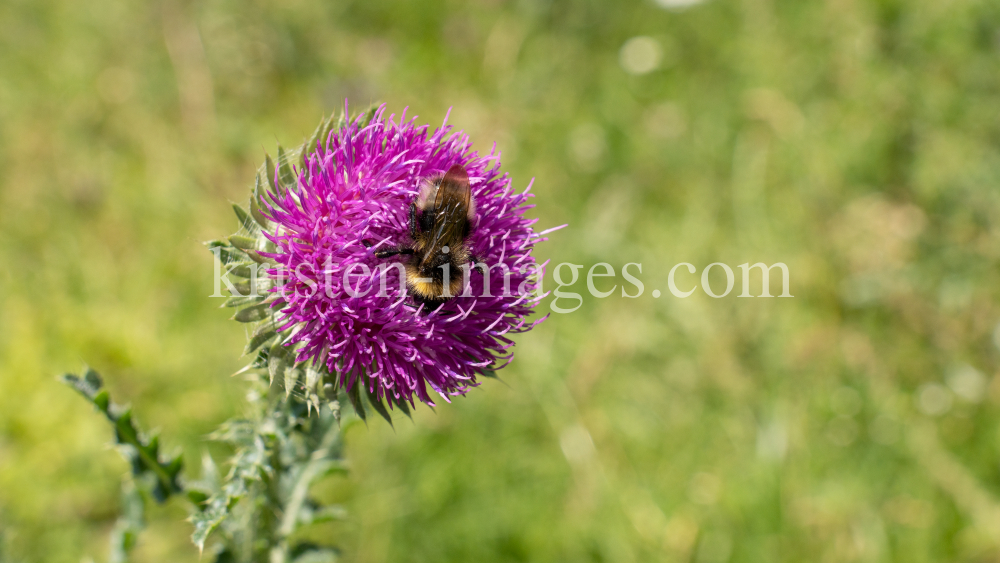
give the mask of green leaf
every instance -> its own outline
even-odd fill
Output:
[[[267,297],[264,295],[249,295],[245,296],[236,296],[228,298],[223,304],[222,307],[226,308],[237,307],[261,302]]]
[[[256,223],[265,229],[269,229],[269,221],[263,213],[256,197],[252,195],[250,202],[250,213]]]
[[[399,408],[406,416],[412,420],[409,404],[402,395],[398,398],[390,398],[395,406]]]
[[[219,259],[222,264],[236,264],[246,262],[248,257],[243,250],[232,247],[219,247],[218,255]]]
[[[348,512],[345,507],[338,505],[328,505],[315,508],[309,515],[309,521],[303,523],[314,524],[334,521],[345,520],[348,516]]]
[[[322,390],[321,385],[323,377],[323,373],[319,370],[315,368],[312,364],[307,364],[305,370],[305,388],[307,393],[316,393]]]
[[[322,472],[317,475],[317,479],[333,476],[343,476],[349,474],[348,465],[340,459],[335,462],[330,463],[325,467],[324,467]]]
[[[280,198],[284,198],[285,191],[280,182],[276,182],[276,171],[274,163],[269,155],[265,155],[265,170],[267,177],[267,181],[270,188],[273,193]]]
[[[328,402],[328,406],[333,417],[336,423],[339,425],[341,420],[341,413],[340,400],[335,399]]]
[[[253,263],[248,262],[246,263],[240,263],[228,268],[228,274],[244,278],[252,278],[257,267],[257,265]]]
[[[125,482],[122,486],[122,512],[111,534],[111,546],[109,556],[109,563],[127,563],[129,553],[137,542],[139,533],[145,528],[145,503],[141,494],[132,482]]]
[[[240,235],[234,235],[228,236],[228,240],[233,247],[243,250],[253,250],[257,248],[257,239]]]
[[[276,326],[272,323],[267,323],[258,327],[254,332],[249,340],[247,345],[244,351],[244,355],[252,353],[262,346],[268,341],[275,337],[276,333]]]
[[[305,170],[308,156],[316,152],[318,142],[323,131],[326,127],[328,121],[324,115],[311,137],[305,142],[300,151],[300,166]]]
[[[245,279],[246,280],[231,282],[233,287],[239,294],[237,297],[244,297],[249,296],[254,293],[256,293],[251,285],[251,280]],[[258,280],[258,289],[260,289],[261,281],[262,280]]]
[[[69,373],[63,376],[62,380],[75,389],[92,403],[114,425],[116,441],[122,454],[130,464],[134,476],[138,479],[149,477],[156,483],[151,493],[158,502],[163,502],[170,496],[182,491],[179,480],[183,460],[178,456],[168,461],[161,460],[159,453],[159,440],[155,437],[145,438],[134,424],[131,409],[121,407],[112,403],[100,377],[94,370],[87,368],[82,379]]]
[[[248,366],[243,370],[254,369],[266,369],[268,360],[269,350],[266,348],[262,348],[264,349],[259,350],[256,356],[249,366]]]
[[[198,507],[202,507],[206,503],[210,496],[209,494],[203,491],[189,488],[186,492],[187,497],[191,503]]]
[[[89,366],[85,368],[84,376],[83,380],[95,390],[99,389],[103,387],[103,381],[99,374]]]
[[[244,323],[257,322],[269,318],[271,315],[270,303],[265,302],[245,308],[240,310],[233,316],[233,320]]]
[[[193,525],[194,529],[192,536],[192,541],[200,550],[204,550],[204,544],[213,531],[229,516],[228,509],[224,510],[215,509],[211,506],[203,510],[194,514],[189,520]]]
[[[284,382],[285,372],[293,362],[292,352],[288,347],[284,346],[282,342],[278,342],[271,347],[268,362],[268,370],[270,381],[272,385],[275,379]]]
[[[273,474],[274,468],[269,464],[273,454],[259,434],[255,433],[250,425],[244,421],[232,421],[227,424],[215,435],[240,446],[233,459],[230,473],[220,492],[212,496],[203,510],[198,511],[189,518],[195,529],[192,535],[192,541],[202,551],[209,535],[231,516],[231,512],[240,500],[249,494],[251,484],[260,482],[263,476]]]
[[[202,460],[201,483],[210,490],[215,490],[220,489],[218,467],[213,458],[208,451],[203,451]]]
[[[110,398],[109,393],[105,390],[103,390],[94,395],[93,400],[94,404],[102,411],[107,411],[110,407]]]
[[[249,258],[258,264],[268,264],[269,260],[261,256],[257,251],[251,250],[247,250],[246,253]]]
[[[280,145],[278,145],[277,153],[278,157],[278,172],[280,180],[286,189],[295,186],[296,182],[290,165],[288,156]]]
[[[262,187],[261,183],[260,174],[256,175],[255,186],[250,197],[250,211],[251,215],[254,219],[262,228],[267,229],[270,222],[262,212],[261,201],[265,196],[265,192]]]
[[[379,107],[379,104],[375,103],[368,107],[368,109],[363,112],[363,125],[366,126],[371,123]]]
[[[259,233],[259,227],[246,211],[240,206],[234,203],[232,206],[235,213],[243,228],[248,232],[255,234]]]
[[[374,408],[378,414],[379,414],[392,426],[393,424],[390,413],[380,399],[377,398],[376,394],[371,391],[369,385],[363,385],[365,394],[369,402]]]
[[[330,138],[330,133],[335,127],[338,128],[347,122],[342,116],[338,118],[335,113],[331,113],[329,118],[324,121],[320,122],[321,129],[317,138],[310,146],[311,151],[316,152],[316,148],[320,142],[325,148],[327,140]]]
[[[284,385],[286,393],[286,398],[291,395],[302,375],[302,368],[295,366],[297,367],[290,367],[285,370]]]
[[[360,387],[364,385],[364,373],[363,371],[359,373],[354,382],[347,391],[347,395],[356,413],[363,421],[367,422],[365,409],[360,397],[361,392]]]
[[[342,117],[338,118],[332,113],[330,117],[326,121],[320,134],[320,137],[316,140],[322,143],[324,147],[325,147],[332,131],[335,127],[338,128],[347,122]]]
[[[305,365],[305,379],[304,388],[307,406],[307,413],[311,414],[312,410],[315,409],[317,413],[320,413],[322,404],[320,399],[320,395],[326,396],[323,387],[323,372],[317,369],[311,364]]]

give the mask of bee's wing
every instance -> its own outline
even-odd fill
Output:
[[[422,180],[416,202],[417,208],[423,211],[433,208],[435,203],[441,182],[441,176],[437,179],[433,178],[426,178]]]
[[[427,202],[433,194],[433,208],[435,212],[435,218],[432,234],[434,242],[434,246],[459,243],[464,239],[467,229],[467,225],[472,218],[473,210],[473,204],[468,174],[461,165],[453,165],[437,185],[433,193],[427,192]]]

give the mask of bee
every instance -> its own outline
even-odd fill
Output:
[[[404,264],[407,288],[416,305],[425,305],[428,312],[463,292],[465,280],[463,266],[471,262],[475,264],[480,262],[471,252],[467,243],[475,215],[475,203],[472,197],[468,173],[462,165],[455,164],[445,174],[424,180],[417,198],[409,207],[409,234],[413,242],[375,250],[374,255],[380,259],[401,255],[410,257]],[[372,246],[371,241],[362,241],[368,247]]]

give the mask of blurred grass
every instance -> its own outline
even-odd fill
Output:
[[[232,377],[245,336],[210,297],[212,261],[200,242],[234,230],[227,200],[242,201],[264,148],[298,144],[324,113],[378,100],[437,125],[447,112],[485,150],[496,140],[518,185],[533,177],[542,227],[571,223],[540,250],[540,257],[585,264],[641,262],[646,292],[640,299],[588,299],[577,313],[555,317],[520,340],[515,364],[466,398],[395,424],[350,429],[351,478],[323,485],[323,496],[347,503],[353,519],[320,533],[339,536],[347,561],[992,561],[1000,558],[1000,383],[995,328],[1000,248],[1000,73],[1000,6],[989,1],[712,0],[679,11],[650,2],[312,2],[8,0],[0,5],[0,473],[0,535],[9,561],[71,561],[104,556],[125,463],[106,448],[110,430],[53,375],[90,363],[103,373],[116,397],[133,400],[142,423],[197,460],[211,427],[240,410],[243,386]],[[786,262],[795,299],[737,299],[695,295],[682,301],[666,293],[667,272],[682,260],[696,265]],[[180,503],[157,509],[139,552],[142,561],[196,561]],[[660,68],[640,76],[625,72],[619,49],[633,36],[650,36],[661,51]]]

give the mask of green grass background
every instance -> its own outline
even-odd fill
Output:
[[[534,179],[540,227],[571,223],[537,251],[557,263],[642,263],[643,297],[595,299],[519,338],[515,363],[465,398],[389,426],[379,421],[348,430],[351,476],[322,484],[318,494],[349,507],[351,520],[316,533],[343,545],[345,561],[480,562],[996,561],[1000,556],[1000,369],[997,344],[1000,232],[1000,5],[990,0],[715,0],[673,11],[649,1],[270,1],[6,0],[0,4],[0,547],[7,562],[104,560],[126,465],[108,446],[111,429],[55,375],[90,364],[103,373],[116,398],[133,402],[141,423],[194,461],[211,446],[204,437],[217,423],[241,412],[245,384],[229,375],[242,365],[243,331],[212,297],[212,257],[200,243],[236,230],[229,201],[243,202],[263,151],[302,142],[324,113],[379,100],[438,125],[450,106],[452,123],[468,131],[481,151],[497,142],[517,186]],[[677,262],[739,264],[759,261],[788,263],[794,299],[744,299],[703,294],[680,300],[666,292],[667,273]],[[154,510],[137,561],[198,561],[180,500]],[[651,36],[663,51],[659,69],[639,76],[623,70],[619,49],[633,36]]]

